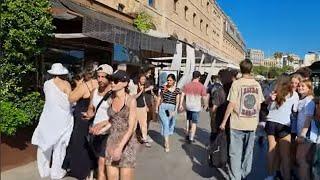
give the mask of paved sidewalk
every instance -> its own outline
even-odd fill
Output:
[[[208,113],[201,113],[201,119],[195,139],[197,142],[191,145],[184,142],[184,125],[185,123],[183,114],[180,115],[176,128],[175,133],[171,138],[170,153],[165,153],[163,148],[161,135],[159,134],[160,124],[155,122],[151,124],[150,136],[155,140],[151,148],[144,148],[140,149],[137,157],[136,178],[138,180],[199,180],[206,179],[217,180],[224,179],[222,175],[218,170],[208,167],[206,157],[206,150],[205,148],[208,143],[209,133],[209,118]],[[35,161],[26,165],[1,173],[1,179],[6,180],[36,180],[40,179]],[[256,146],[255,151],[253,169],[252,173],[248,179],[251,180],[260,180],[266,177],[265,170],[265,147]],[[71,180],[75,178],[66,177],[65,180]]]

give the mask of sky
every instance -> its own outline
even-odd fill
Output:
[[[217,0],[218,3],[227,15],[231,17],[232,21],[236,24],[246,44],[247,48],[261,49],[265,52],[265,56],[270,56],[277,51],[288,53],[294,53],[303,58],[308,51],[320,51],[320,0]]]

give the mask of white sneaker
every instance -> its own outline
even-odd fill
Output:
[[[269,176],[264,179],[265,180],[274,180],[274,176]]]
[[[154,142],[152,138],[148,135],[146,139],[147,142],[150,143]]]

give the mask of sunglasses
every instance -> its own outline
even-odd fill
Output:
[[[121,78],[114,78],[114,76],[111,80],[114,84],[118,84],[120,82],[127,82],[125,79]]]

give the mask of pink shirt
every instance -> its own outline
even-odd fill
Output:
[[[202,83],[198,82],[190,82],[183,87],[183,92],[185,93],[186,97],[186,109],[189,111],[193,111],[197,112],[201,111],[201,97],[206,96],[206,89]]]

